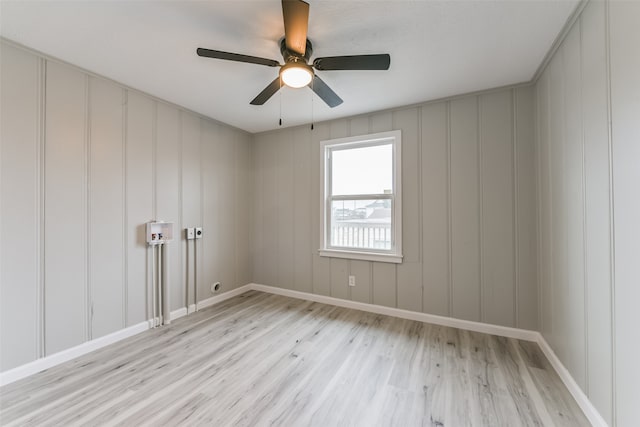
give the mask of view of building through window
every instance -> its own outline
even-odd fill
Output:
[[[339,196],[339,199],[332,197],[331,204],[331,213],[330,246],[337,247],[384,250],[391,250],[392,238],[391,225],[393,173],[393,148],[391,144],[369,146],[334,150],[331,159],[331,196]]]

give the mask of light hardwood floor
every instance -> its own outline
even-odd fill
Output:
[[[252,291],[174,322],[169,326],[149,331],[0,389],[0,424],[36,426],[114,425],[118,426],[231,425],[329,426],[346,425],[371,426],[579,426],[590,425],[536,344],[401,319]]]

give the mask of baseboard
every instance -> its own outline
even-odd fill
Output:
[[[395,308],[359,302],[303,292],[252,283],[249,289],[285,296],[349,308],[406,319],[413,320],[472,331],[536,342],[538,341],[539,335],[536,331],[507,327],[453,318]]]
[[[145,321],[99,338],[92,340],[71,348],[34,361],[7,371],[0,373],[0,386],[3,386],[73,359],[119,341],[150,329],[150,321]]]
[[[171,312],[170,313],[170,320],[172,321],[178,319],[187,315],[188,311],[187,307],[182,307],[178,309]]]
[[[229,299],[242,294],[250,290],[251,290],[251,284],[247,284],[218,295],[209,298],[201,301],[197,303],[197,310],[199,310]]]
[[[589,399],[560,360],[547,342],[542,334],[538,332],[538,343],[541,349],[559,376],[562,381],[576,401],[576,402],[592,425],[595,427],[608,427],[607,423],[596,408],[593,405]]]

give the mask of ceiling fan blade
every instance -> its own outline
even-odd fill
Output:
[[[272,97],[282,86],[280,76],[279,76],[273,81],[259,94],[249,103],[252,105],[262,105]]]
[[[280,66],[279,62],[274,60],[263,58],[227,52],[207,49],[202,48],[198,48],[197,51],[198,56],[218,59],[249,63],[268,66],[273,67]]]
[[[310,86],[315,93],[330,107],[333,108],[343,103],[343,100],[322,80],[316,75],[315,75],[312,82]]]
[[[390,65],[390,54],[374,54],[372,55],[340,56],[316,58],[313,63],[313,67],[320,71],[337,70],[388,70]]]
[[[301,0],[282,0],[282,4],[285,33],[285,40],[287,49],[303,56],[305,55],[306,47],[308,25],[309,13],[309,4]]]

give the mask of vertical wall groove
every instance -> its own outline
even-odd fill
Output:
[[[586,172],[585,145],[584,112],[581,108],[580,115],[580,137],[581,159],[582,174],[581,175],[581,187],[583,204],[582,205],[582,225],[583,253],[583,275],[584,279],[583,283],[584,301],[584,347],[585,361],[584,365],[585,393],[590,396],[589,369],[589,315],[588,311],[589,291],[589,279],[587,270],[588,254],[587,223],[587,218],[588,214],[587,209]],[[579,35],[580,75],[579,74],[580,86],[580,106],[584,106],[583,81],[583,60],[582,56],[583,42],[582,19],[581,15],[575,23],[578,27]]]
[[[182,241],[183,208],[184,205],[183,200],[183,116],[184,112],[180,111],[178,113],[178,195],[178,201],[179,205],[178,214],[178,224],[174,224],[174,239],[176,242],[180,252],[180,272],[179,277],[184,280],[185,274],[185,254],[181,247]],[[184,281],[181,294],[185,302],[184,306],[188,309],[188,303],[186,300],[186,287],[188,284]]]
[[[45,342],[45,261],[44,251],[45,247],[45,180],[46,176],[45,161],[46,152],[45,148],[46,108],[46,60],[39,58],[38,62],[39,70],[38,90],[39,94],[38,107],[38,124],[39,128],[38,132],[37,169],[39,175],[37,179],[38,185],[37,193],[38,195],[37,205],[38,209],[38,223],[37,264],[38,268],[37,299],[36,305],[37,309],[37,341],[36,345],[38,358],[44,357],[46,353]]]
[[[199,142],[200,157],[199,155],[200,178],[200,200],[202,201],[200,204],[200,226],[204,224],[205,213],[204,194],[204,152],[205,152],[203,147],[205,143],[204,136],[204,121],[200,119],[199,124],[200,131]],[[202,280],[202,275],[198,273],[197,269],[201,264],[198,260],[197,254],[200,253],[200,260],[205,259],[204,245],[200,244],[200,251],[197,247],[199,240],[194,240],[195,255],[194,258],[196,264],[196,268],[194,270],[194,310],[197,310],[197,292],[198,280]]]
[[[448,255],[448,300],[448,314],[453,316],[453,297],[454,293],[453,274],[453,266],[452,255],[453,251],[452,222],[452,199],[451,176],[451,167],[452,163],[451,158],[451,103],[449,100],[446,104],[446,128],[447,164],[447,225]]]
[[[122,274],[122,321],[123,327],[129,326],[128,311],[128,248],[128,193],[127,188],[128,176],[127,169],[128,165],[127,158],[127,142],[128,114],[128,91],[122,88],[122,102],[123,106],[122,111],[122,168],[123,172],[122,181],[122,221],[123,226],[122,231],[122,261],[123,265]]]
[[[479,263],[478,267],[479,287],[479,305],[480,321],[485,321],[484,298],[485,293],[484,266],[484,253],[483,249],[484,237],[483,226],[484,228],[484,204],[483,171],[483,163],[482,110],[483,104],[480,96],[476,96],[477,126],[476,136],[477,134],[476,147],[477,152],[478,196],[478,245]]]
[[[45,357],[45,341],[44,337],[45,331],[45,311],[44,297],[45,275],[44,240],[45,232],[45,190],[45,136],[46,116],[45,112],[47,75],[47,62],[43,59],[39,57],[38,62],[38,144],[37,155],[38,157],[36,161],[38,174],[37,181],[38,185],[37,192],[38,195],[37,204],[38,231],[37,252],[36,256],[38,269],[37,270],[37,282],[36,322],[37,326],[36,347],[36,357]]]
[[[519,228],[519,199],[518,195],[519,191],[518,166],[518,148],[517,119],[518,115],[517,102],[517,89],[512,89],[512,95],[511,99],[512,105],[512,118],[511,122],[512,138],[512,162],[513,202],[513,240],[514,266],[513,277],[514,295],[513,299],[514,325],[520,328],[519,309]]]
[[[605,41],[606,79],[608,148],[609,183],[609,210],[610,252],[610,279],[611,283],[610,290],[611,341],[612,367],[612,395],[611,400],[613,425],[617,426],[617,405],[616,386],[617,382],[616,359],[616,330],[615,307],[615,208],[614,180],[613,169],[613,140],[612,117],[611,82],[611,54],[610,31],[610,2],[605,0]]]
[[[543,197],[543,187],[542,174],[543,164],[542,133],[541,125],[542,121],[541,117],[542,113],[541,110],[540,91],[536,85],[536,94],[535,98],[536,104],[536,157],[536,179],[537,187],[536,198],[537,220],[538,229],[537,230],[537,253],[538,257],[537,264],[538,280],[537,278],[538,294],[538,325],[540,331],[544,331],[545,327],[543,311],[543,266],[545,265],[543,259],[543,218],[544,212],[542,203]]]
[[[417,121],[417,140],[418,148],[417,159],[419,159],[418,168],[418,179],[417,177],[418,197],[420,203],[418,203],[418,226],[419,230],[418,235],[418,258],[422,264],[424,257],[424,249],[423,245],[424,233],[424,216],[422,199],[423,195],[423,171],[422,162],[423,138],[422,107],[416,109]],[[425,312],[424,295],[425,291],[424,280],[424,269],[421,264],[419,275],[420,279],[420,291],[421,289],[420,302],[421,312]]]
[[[84,241],[85,261],[85,311],[86,318],[85,327],[85,340],[88,341],[92,339],[92,330],[93,310],[91,286],[91,265],[90,261],[91,253],[91,206],[90,202],[91,182],[91,178],[90,174],[91,168],[91,111],[90,104],[91,100],[90,85],[90,79],[93,77],[85,76],[85,121],[84,136],[85,146],[84,151],[85,189],[83,202],[85,214],[85,237]]]

